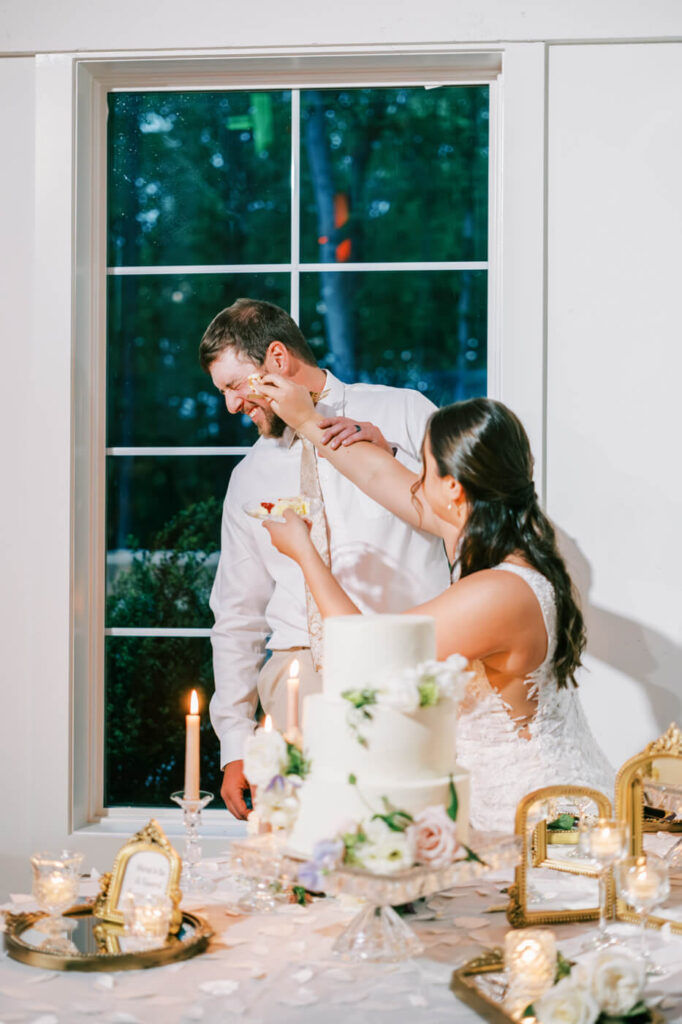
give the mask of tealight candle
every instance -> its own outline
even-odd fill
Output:
[[[508,932],[505,937],[505,967],[507,975],[508,987],[504,1006],[515,1019],[520,1019],[528,1005],[550,988],[554,980],[557,959],[555,937],[551,931],[543,929],[524,929]]]
[[[171,911],[171,903],[167,896],[157,894],[133,892],[128,892],[123,900],[124,927],[127,934],[137,940],[141,947],[161,945],[166,940],[169,928]]]
[[[616,859],[621,855],[623,843],[622,829],[609,826],[596,824],[591,831],[590,840],[590,851],[592,855],[602,862],[608,862],[611,858]]]

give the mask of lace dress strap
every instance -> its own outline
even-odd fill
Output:
[[[550,581],[536,569],[506,562],[493,567],[494,570],[510,572],[520,577],[529,585],[539,603],[548,640],[546,656],[541,665],[534,671],[533,676],[544,670],[548,663],[552,661],[557,640],[556,629],[556,605],[554,589]]]

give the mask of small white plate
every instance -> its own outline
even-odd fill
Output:
[[[300,495],[293,497],[268,500],[258,503],[248,503],[243,506],[244,512],[251,517],[261,520],[268,520],[276,522],[285,522],[284,516],[280,514],[273,514],[272,509],[282,502],[298,503],[305,502],[305,512],[298,512],[296,508],[290,509],[308,520],[322,507],[322,502],[318,499]]]

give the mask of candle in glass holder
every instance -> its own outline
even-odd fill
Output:
[[[172,907],[169,898],[164,895],[131,891],[126,894],[122,902],[125,932],[137,941],[141,948],[157,946],[164,943],[168,935]]]
[[[186,742],[185,765],[184,797],[188,800],[199,800],[200,762],[200,721],[197,692],[193,690],[191,694],[190,705],[190,713],[186,715]]]
[[[508,986],[505,998],[505,1007],[514,1019],[520,1019],[527,1007],[547,991],[554,982],[557,956],[555,938],[551,931],[544,929],[522,929],[506,933],[505,939],[505,966]]]
[[[618,858],[622,853],[623,841],[623,833],[620,827],[615,828],[609,825],[598,822],[592,828],[589,841],[591,854],[602,863],[607,863]]]

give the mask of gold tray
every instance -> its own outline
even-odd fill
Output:
[[[120,925],[110,923],[94,916],[92,905],[78,905],[65,912],[64,917],[71,927],[59,932],[40,931],[37,927],[41,921],[47,921],[47,915],[41,912],[12,914],[6,913],[5,947],[9,956],[21,962],[47,970],[107,971],[137,969],[163,965],[193,957],[206,949],[213,932],[203,919],[186,911],[182,912],[182,921],[178,935],[169,935],[163,945],[150,949],[126,949],[126,944],[132,942]]]
[[[459,999],[468,1005],[481,1017],[493,1024],[519,1024],[503,1009],[503,1002],[506,986],[502,948],[496,947],[476,958],[469,961],[453,972],[450,988]],[[658,1009],[650,1008],[647,1015],[643,1015],[628,1020],[652,1024],[665,1024],[665,1017]],[[625,1018],[609,1017],[603,1014],[598,1019],[597,1024],[625,1021]],[[535,1017],[527,1019],[534,1021]]]

